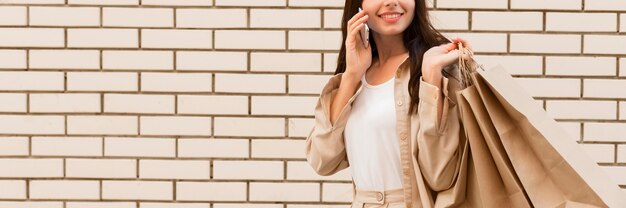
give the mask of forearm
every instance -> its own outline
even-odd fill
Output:
[[[340,113],[349,101],[351,97],[355,94],[359,84],[360,80],[355,78],[358,76],[350,74],[343,74],[341,80],[339,87],[335,95],[331,101],[330,113],[330,117],[331,125],[334,126],[337,119]]]

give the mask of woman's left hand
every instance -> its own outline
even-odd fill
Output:
[[[445,67],[458,61],[459,55],[461,54],[458,48],[458,43],[461,42],[464,48],[468,48],[471,53],[473,54],[470,44],[465,40],[461,38],[457,37],[453,39],[451,43],[444,44],[437,46],[432,47],[424,53],[422,64],[422,74],[424,81],[425,81],[436,86],[439,86],[442,76],[441,70]],[[465,59],[470,58],[468,57],[464,57]]]

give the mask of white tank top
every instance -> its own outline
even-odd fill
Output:
[[[374,190],[386,190],[402,188],[402,169],[400,159],[400,150],[399,139],[396,133],[396,116],[394,96],[394,84],[395,76],[389,80],[381,84],[373,86],[366,82],[365,73],[361,79],[363,85],[363,89],[353,102],[352,109],[347,122],[344,132],[346,150],[354,183],[357,189]]]

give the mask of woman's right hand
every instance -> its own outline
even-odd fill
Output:
[[[365,26],[368,16],[364,9],[356,14],[348,21],[347,26],[347,35],[345,44],[346,50],[346,69],[345,74],[349,74],[358,80],[360,80],[361,77],[370,66],[372,62],[371,48],[369,43],[369,41],[365,47],[360,34],[360,30]]]

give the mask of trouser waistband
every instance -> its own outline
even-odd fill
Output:
[[[404,201],[403,191],[402,187],[398,189],[395,189],[383,191],[367,190],[363,190],[357,189],[355,194],[354,201],[362,203],[383,204],[387,203],[402,202]]]

